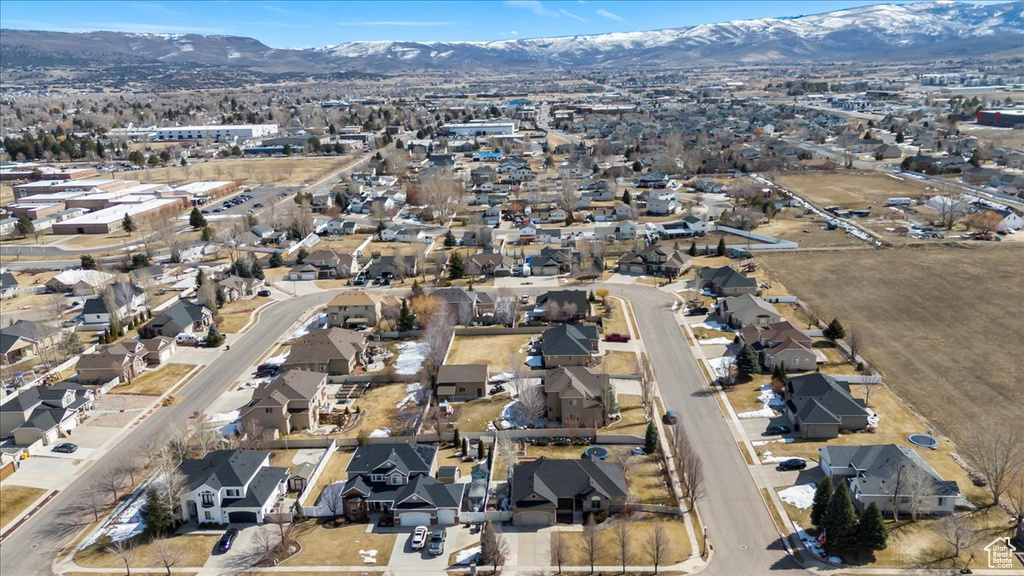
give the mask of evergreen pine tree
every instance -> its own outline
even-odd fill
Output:
[[[722,239],[721,237],[716,250],[716,255],[720,257],[726,255],[727,248],[724,237]]]
[[[461,440],[461,451],[464,458],[468,456],[468,449],[469,445],[468,440],[466,437],[462,437]]]
[[[458,252],[455,252],[448,261],[448,276],[450,280],[458,279],[464,277],[465,266],[461,256]]]
[[[454,446],[460,446],[461,448],[461,444],[460,433],[457,427],[453,429],[453,441],[452,441]]]
[[[190,214],[189,221],[190,226],[194,229],[200,229],[206,226],[207,223],[199,208],[194,206]]]
[[[422,296],[424,292],[421,286],[417,280],[415,278],[410,290],[410,295],[414,298],[418,296]]]
[[[149,488],[147,492],[147,502],[142,506],[141,516],[145,523],[147,535],[159,536],[169,533],[174,527],[176,522],[174,515],[177,503],[169,499],[168,495],[165,491]]]
[[[887,546],[887,534],[882,513],[879,507],[875,502],[871,502],[860,516],[857,532],[857,540],[860,548],[873,551],[884,550]]]
[[[689,248],[688,253],[691,257],[693,257],[697,256],[697,249],[695,241],[691,241],[691,244]]]
[[[648,454],[654,454],[658,449],[659,441],[658,432],[653,422],[648,422],[647,428],[645,433],[644,442],[644,451]]]
[[[825,511],[822,523],[822,528],[826,533],[826,541],[825,546],[828,551],[842,551],[854,549],[857,545],[857,517],[851,501],[848,489],[845,482],[840,482],[836,487],[833,495]]]
[[[823,332],[823,336],[829,340],[834,342],[835,341],[844,338],[846,334],[845,329],[837,318],[833,318],[826,328]]]
[[[122,230],[130,236],[137,230],[137,226],[131,216],[131,215],[126,212],[124,218],[122,219],[121,226]]]
[[[269,264],[271,268],[275,268],[284,266],[284,260],[280,253],[274,252],[271,256],[269,260]]]
[[[782,383],[786,382],[787,376],[787,370],[784,362],[780,360],[773,368],[772,376],[772,380]]]
[[[834,493],[833,485],[830,478],[826,476],[817,486],[812,505],[810,519],[812,524],[820,529],[822,525],[824,514]]]
[[[206,224],[201,230],[201,240],[204,242],[210,242],[214,239],[215,235],[213,228]]]
[[[455,237],[450,229],[444,234],[444,247],[450,248],[456,246],[457,242]]]
[[[756,353],[750,345],[744,345],[736,357],[736,366],[738,374],[742,377],[748,377],[757,372],[758,368],[758,358]]]
[[[309,256],[309,252],[305,247],[301,247],[297,253],[296,260],[297,264],[303,264],[305,259]]]
[[[626,189],[623,193],[622,198],[622,202],[627,205],[631,205],[632,199],[630,192]]]
[[[409,331],[413,329],[414,321],[414,316],[409,308],[407,300],[403,298],[401,302],[401,306],[398,321],[398,331]]]

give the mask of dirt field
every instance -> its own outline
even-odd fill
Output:
[[[169,182],[174,183],[201,180],[247,180],[251,183],[275,183],[285,185],[300,184],[304,182],[315,182],[348,165],[354,161],[352,157],[340,157],[235,158],[210,160],[202,162],[197,162],[186,167],[178,166],[112,173],[113,178],[136,180],[144,182]]]
[[[758,227],[755,232],[783,239],[797,242],[801,248],[843,246],[867,246],[865,242],[857,239],[841,230],[824,230],[825,220],[814,215],[802,215],[801,211],[793,208],[789,208],[778,214],[771,222]],[[737,244],[737,236],[727,237],[727,242]],[[799,214],[800,218],[795,217]]]
[[[1024,286],[1019,279],[1020,263],[1024,261],[1024,247],[1017,245],[964,248],[910,248],[879,251],[853,251],[765,255],[759,258],[775,278],[824,318],[839,317],[846,327],[854,326],[862,333],[864,356],[878,367],[890,388],[953,441],[966,437],[972,421],[1024,421],[1024,393],[1019,384],[1024,378],[1024,364],[1020,359],[1020,343],[1024,341],[1024,318],[1019,314],[1024,297]]]
[[[973,124],[964,123],[959,125],[960,129],[968,136],[973,136],[984,142],[988,142],[997,147],[1006,147],[1016,149],[1024,149],[1024,131],[1005,128],[999,128],[980,126]]]
[[[865,209],[870,207],[874,213],[882,213],[886,199],[892,197],[920,197],[929,186],[911,178],[893,176],[875,172],[845,171],[840,173],[809,174],[805,173],[781,175],[777,180],[779,184],[822,207],[836,205],[850,209]]]

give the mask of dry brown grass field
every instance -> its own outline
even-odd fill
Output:
[[[876,172],[852,171],[837,171],[826,173],[803,173],[783,174],[776,179],[777,183],[797,194],[821,206],[837,205],[850,209],[864,209],[871,207],[874,212],[881,212],[887,197],[917,197],[923,195],[928,185],[909,177],[897,177]]]
[[[863,337],[862,354],[880,370],[891,389],[937,428],[937,432],[956,440],[965,438],[975,421],[1024,422],[1024,364],[1020,357],[1024,333],[1024,318],[1021,314],[1024,290],[1020,277],[1024,255],[1024,247],[1014,246],[909,248],[876,251],[850,251],[765,254],[761,259],[773,278],[807,303],[822,318],[838,317],[847,327],[856,327]]]
[[[300,184],[304,182],[315,182],[348,165],[355,161],[349,156],[337,157],[240,158],[216,159],[191,164],[185,167],[173,166],[135,171],[119,172],[111,173],[116,178],[158,183],[165,182],[175,183],[202,180],[248,180],[250,184],[263,183],[273,183],[285,185]]]

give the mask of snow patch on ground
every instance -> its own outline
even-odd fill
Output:
[[[700,345],[730,345],[733,341],[732,339],[721,337],[716,338],[699,340]]]
[[[295,331],[290,335],[289,339],[298,339],[308,334],[312,330],[325,326],[327,323],[327,316],[325,313],[321,313],[307,321],[304,325]]]
[[[759,390],[760,394],[758,399],[764,406],[784,406],[785,401],[772,390],[770,385],[762,385]]]
[[[490,383],[503,383],[512,380],[514,375],[510,372],[503,372],[492,375],[489,380]]]
[[[418,405],[422,402],[423,392],[423,386],[419,383],[411,383],[406,386],[407,394],[405,397],[396,404],[396,409],[401,410],[410,404],[414,405]]]
[[[812,483],[793,486],[779,491],[778,494],[781,500],[799,509],[807,509],[811,507],[816,489],[816,485]]]
[[[723,324],[716,321],[708,319],[701,323],[691,325],[691,328],[702,328],[706,329],[722,331],[727,332],[734,332],[736,331],[726,324]]]
[[[867,419],[868,426],[875,427],[879,426],[880,418],[876,413],[875,414],[872,410],[868,409],[869,415]]]
[[[358,552],[362,559],[364,564],[375,564],[378,551],[375,549],[362,550],[361,548]]]
[[[742,412],[737,414],[737,417],[742,419],[759,418],[772,418],[776,416],[776,412],[771,408],[767,406],[759,410],[755,411]]]
[[[717,358],[708,359],[708,363],[717,378],[725,378],[729,376],[728,371],[729,373],[728,367],[734,363],[731,357],[721,357]]]
[[[797,530],[797,534],[806,549],[819,558],[833,564],[840,565],[842,561],[839,557],[833,556],[827,556],[823,548],[816,539],[812,537],[795,522],[793,523]]]
[[[772,443],[792,443],[796,440],[793,438],[778,438],[780,439],[768,440],[764,440],[752,441],[751,444],[753,446],[761,446],[766,445]]]
[[[287,358],[290,353],[290,350],[278,356],[268,358],[262,363],[272,365],[279,365],[283,363]]]
[[[762,463],[766,464],[773,463],[780,463],[790,459],[790,457],[778,457],[772,456],[772,452],[768,451],[765,451],[762,456]]]
[[[455,558],[456,564],[462,565],[466,565],[478,560],[479,557],[482,551],[482,547],[478,546],[476,547],[468,548],[457,553]]]
[[[377,438],[390,437],[392,432],[391,428],[385,427],[384,428],[378,429],[373,430],[368,436],[372,438]]]
[[[427,343],[417,342],[402,342],[397,345],[398,355],[394,365],[396,374],[407,375],[413,375],[419,372],[425,359],[428,348]]]
[[[501,413],[501,425],[502,429],[508,429],[513,428],[522,429],[526,428],[527,418],[522,403],[518,400],[513,400],[504,406]]]
[[[211,424],[225,423],[232,422],[238,419],[240,415],[240,410],[233,410],[233,411],[218,413],[209,416],[208,421]]]

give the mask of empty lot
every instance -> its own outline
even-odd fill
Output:
[[[794,193],[823,207],[836,205],[849,209],[861,209],[872,208],[874,212],[881,212],[881,208],[889,197],[921,197],[928,186],[922,182],[906,176],[894,176],[876,172],[846,171],[837,171],[826,173],[801,173],[780,175],[775,181]]]
[[[956,440],[964,437],[974,421],[1024,422],[1024,364],[1019,357],[1024,336],[1024,284],[1020,280],[1024,247],[1013,245],[968,248],[945,247],[896,249],[880,251],[846,251],[764,255],[761,260],[773,277],[810,305],[821,318],[839,317],[847,327],[854,326],[862,333],[864,356],[879,368],[890,387],[942,433]]]

